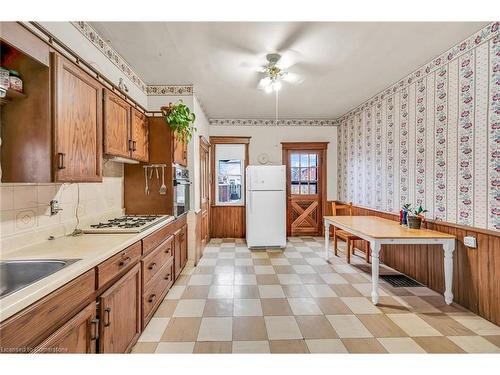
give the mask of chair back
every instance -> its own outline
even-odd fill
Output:
[[[334,201],[331,203],[332,207],[332,215],[334,216],[338,216],[338,211],[341,210],[348,210],[349,216],[353,216],[352,202],[346,203],[344,204],[340,204]]]

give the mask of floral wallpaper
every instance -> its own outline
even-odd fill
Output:
[[[278,119],[278,125],[275,119],[213,119],[213,118],[209,120],[210,125],[215,126],[283,126],[337,126],[338,124],[337,120],[323,119]]]
[[[426,217],[448,222],[492,230],[500,230],[500,43],[499,22],[494,22],[410,74],[406,77],[338,119],[338,158],[339,162],[338,189],[340,200],[351,201],[357,205],[388,212],[398,212],[402,204],[422,205],[429,210]]]

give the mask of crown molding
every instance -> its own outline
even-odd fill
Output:
[[[313,126],[328,127],[340,125],[340,121],[332,119],[278,119],[277,125],[275,119],[209,119],[209,125],[214,126]]]
[[[123,57],[106,42],[88,22],[82,21],[73,22],[72,20],[71,24],[82,34],[99,50],[117,67],[140,89],[145,93],[147,93],[147,86],[137,74],[133,70]]]
[[[405,88],[415,81],[421,80],[433,72],[471,50],[488,41],[498,35],[500,26],[500,22],[496,21],[489,24],[448,50],[412,72],[396,83],[381,91],[372,97],[349,111],[337,119],[338,122],[342,122],[355,115],[361,112],[366,108],[374,105],[388,96],[391,96]]]

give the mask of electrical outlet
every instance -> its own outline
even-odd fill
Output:
[[[464,245],[470,248],[475,248],[477,247],[476,238],[471,236],[465,236],[464,239]]]

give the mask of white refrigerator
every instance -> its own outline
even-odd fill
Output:
[[[285,248],[286,242],[286,166],[248,166],[246,170],[246,240],[248,248],[269,247],[276,247]]]

